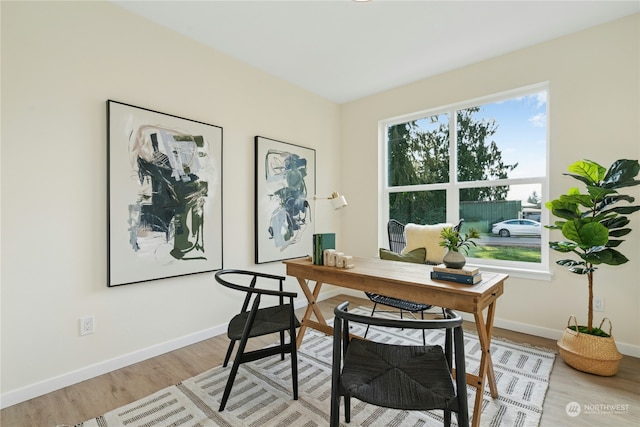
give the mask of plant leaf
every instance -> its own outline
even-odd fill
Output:
[[[611,247],[611,248],[619,246],[625,240],[618,240],[612,239],[610,238],[606,245],[607,247]]]
[[[628,259],[621,253],[616,250],[606,247],[604,249],[591,251],[584,255],[583,258],[589,263],[596,264],[619,265],[628,262]]]
[[[609,189],[598,186],[587,185],[587,191],[592,198],[593,199],[597,201],[599,201],[603,199],[607,196],[611,194],[616,194],[616,191],[612,189]]]
[[[566,174],[589,184],[596,184],[603,180],[608,170],[595,162],[584,159],[586,160],[578,161],[568,166],[568,171],[578,175]],[[578,176],[584,178],[582,179],[578,178]]]
[[[606,188],[618,188],[632,186],[640,184],[640,181],[634,179],[640,171],[640,165],[637,160],[620,159],[614,162],[610,167],[603,179],[602,186]]]
[[[557,264],[567,268],[570,272],[583,275],[595,270],[595,268],[590,268],[586,267],[586,263],[573,260],[565,259],[567,260],[560,260],[556,262]]]
[[[604,245],[608,242],[609,231],[606,227],[598,222],[586,222],[582,220],[574,220],[566,222],[562,229],[562,234],[568,239],[577,243],[577,245],[584,249],[591,247]]]
[[[586,266],[586,263],[582,261],[578,261],[567,259],[563,260],[560,260],[556,261],[557,264],[566,267],[571,267],[575,266],[580,265]]]
[[[574,195],[567,197],[571,200],[570,201],[582,206],[590,209],[596,206],[597,200],[593,199],[591,195],[585,195],[579,194],[581,195]],[[561,195],[561,199],[563,198]]]
[[[561,198],[550,201],[545,204],[546,207],[552,211],[553,215],[565,219],[574,219],[580,217],[580,212],[576,203],[567,200],[568,197],[562,195]]]
[[[624,215],[633,213],[639,210],[640,210],[640,206],[619,206],[621,207],[616,207],[612,208],[605,212],[615,212],[619,214],[623,214]]]
[[[572,242],[560,241],[562,242],[549,242],[549,247],[554,250],[565,253],[568,252],[573,252],[578,247],[576,243]]]
[[[604,225],[606,227],[611,230],[611,229],[620,228],[626,226],[630,222],[627,217],[621,216],[622,217],[617,217],[600,221],[600,223]]]
[[[630,233],[631,231],[631,229],[627,228],[623,229],[615,230],[610,230],[609,233],[609,237],[621,237],[626,235]]]

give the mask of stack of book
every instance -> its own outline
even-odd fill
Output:
[[[324,233],[320,234],[313,234],[313,250],[312,254],[313,264],[320,265],[324,264],[323,258],[324,250],[327,249],[335,249],[335,233]]]
[[[433,271],[431,273],[431,279],[455,282],[457,283],[472,284],[478,284],[482,279],[481,274],[478,268],[464,267],[460,269],[447,268],[444,264],[440,264],[433,267]]]

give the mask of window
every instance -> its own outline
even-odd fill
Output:
[[[472,227],[480,231],[481,237],[467,255],[469,264],[488,265],[496,267],[547,270],[547,236],[540,222],[548,216],[542,206],[547,194],[547,85],[538,85],[501,94],[381,122],[381,146],[384,163],[381,185],[381,231],[390,217],[405,223],[432,224],[442,222],[456,223],[460,218],[464,219],[463,232]]]

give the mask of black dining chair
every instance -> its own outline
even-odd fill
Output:
[[[455,412],[459,427],[468,427],[469,421],[466,381],[464,341],[461,316],[449,309],[445,309],[445,318],[425,320],[392,319],[358,315],[348,311],[348,302],[344,302],[334,309],[335,318],[334,325],[330,427],[339,427],[340,397],[344,397],[345,422],[350,423],[350,401],[352,397],[364,402],[378,406],[403,410],[444,410],[444,426],[449,427],[451,423],[451,415]],[[431,329],[444,329],[444,348],[440,345],[417,346],[381,343],[353,337],[349,333],[350,322],[394,328]],[[455,367],[455,380],[452,371]]]
[[[223,411],[229,397],[240,364],[279,354],[283,361],[286,353],[291,353],[291,363],[293,396],[294,400],[298,400],[298,391],[296,337],[296,330],[300,324],[294,313],[293,300],[298,294],[282,290],[285,277],[250,271],[228,269],[215,272],[215,280],[225,287],[246,293],[240,313],[234,316],[229,323],[227,332],[230,342],[223,365],[227,366],[236,342],[240,341],[220,404],[219,411]],[[245,351],[246,345],[249,338],[267,335],[278,332],[281,344],[251,351]],[[263,296],[277,296],[278,305],[261,305]],[[265,284],[279,283],[277,289],[268,289]],[[289,342],[285,342],[285,332],[289,333]],[[257,286],[260,281],[260,287]]]

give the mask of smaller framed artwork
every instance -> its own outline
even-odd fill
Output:
[[[107,148],[108,246],[108,287],[218,270],[223,267],[222,246],[222,128],[217,126],[110,100],[107,103]]]
[[[255,136],[255,263],[264,263],[306,256],[312,254],[313,230],[311,204],[316,189],[315,170],[315,150],[296,145],[259,136]]]

